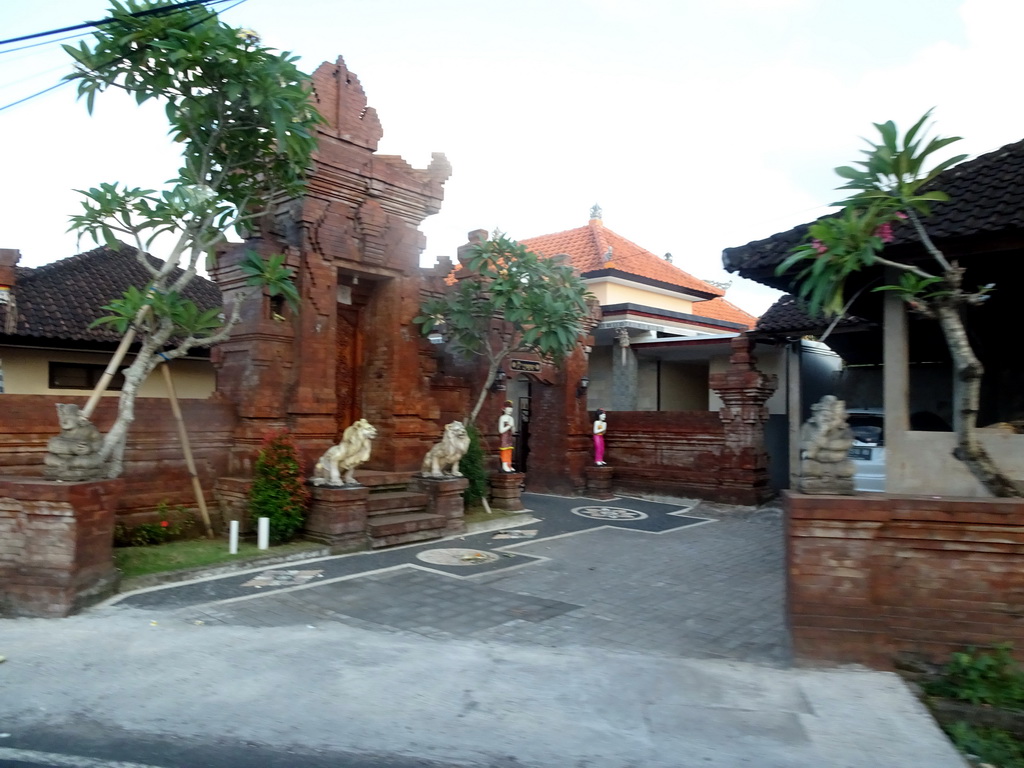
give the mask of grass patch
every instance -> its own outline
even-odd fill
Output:
[[[150,574],[237,562],[264,556],[275,556],[322,548],[321,544],[305,541],[299,541],[273,546],[268,550],[258,550],[256,543],[240,542],[238,554],[229,555],[227,541],[220,539],[193,539],[152,546],[115,548],[114,553],[115,564],[123,573],[125,580]]]

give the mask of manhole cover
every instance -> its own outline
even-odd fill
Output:
[[[648,515],[640,511],[616,507],[598,506],[585,506],[571,509],[573,514],[593,519],[606,520],[615,520],[622,521],[647,519]]]
[[[483,564],[496,561],[500,558],[492,553],[473,549],[453,548],[445,548],[428,550],[417,554],[417,559],[431,564],[449,566],[469,566]]]

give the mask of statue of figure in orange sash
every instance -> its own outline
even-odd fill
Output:
[[[501,461],[501,471],[511,473],[515,471],[512,465],[512,458],[516,427],[513,415],[513,405],[512,401],[506,401],[498,423],[500,457]]]

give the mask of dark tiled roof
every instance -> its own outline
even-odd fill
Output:
[[[105,314],[101,307],[120,297],[131,285],[142,289],[151,277],[137,259],[135,249],[123,245],[118,251],[103,247],[36,268],[17,268],[17,283],[13,291],[16,302],[16,323],[12,335],[59,340],[73,340],[97,342],[118,342],[121,336],[109,325],[88,328],[92,321]],[[218,307],[223,303],[216,284],[197,275],[182,293],[203,309]],[[9,308],[0,306],[0,334]],[[151,259],[156,266],[159,260]]]
[[[831,324],[832,319],[811,318],[802,307],[798,299],[790,294],[781,297],[758,319],[755,331],[771,334],[778,334],[783,333],[790,334],[816,332],[823,330]],[[836,324],[837,328],[863,325],[866,321],[861,318],[853,316],[844,317]]]
[[[961,238],[975,235],[1024,230],[1024,141],[1020,141],[956,166],[940,174],[931,185],[950,194],[950,201],[934,205],[932,215],[924,221],[928,232],[933,239]],[[727,270],[758,280],[770,274],[774,269],[805,236],[809,224],[804,224],[765,239],[723,250],[723,262]],[[895,228],[895,238],[890,247],[918,242],[918,238],[908,223]]]

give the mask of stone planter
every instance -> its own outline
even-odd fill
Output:
[[[75,482],[61,482],[32,478],[0,478],[0,614],[10,616],[65,617],[114,593],[121,578],[113,563],[113,535],[116,505],[123,487],[122,479]]]

